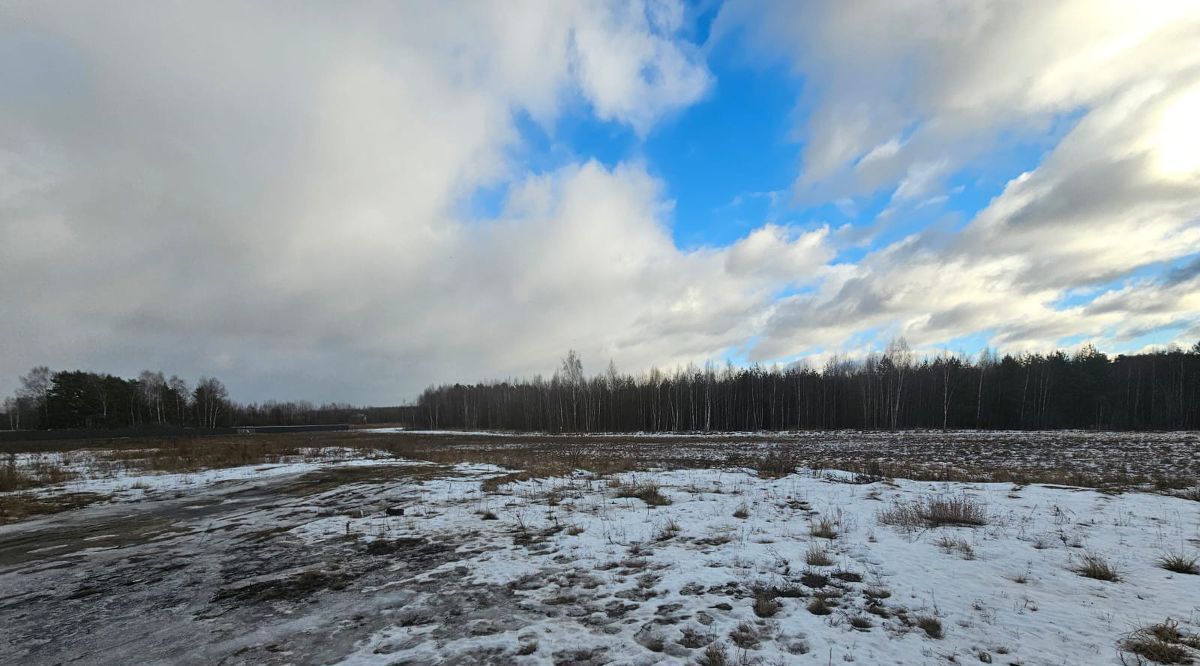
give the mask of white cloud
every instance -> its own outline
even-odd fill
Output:
[[[679,36],[684,9],[676,2],[606,4],[581,2],[429,5],[293,5],[285,11],[239,3],[7,6],[0,14],[0,34],[23,34],[22,59],[0,64],[0,113],[0,169],[9,176],[0,199],[0,282],[0,308],[17,315],[0,320],[0,390],[35,363],[132,373],[147,365],[193,376],[217,372],[240,398],[291,397],[388,402],[411,397],[429,382],[540,372],[573,345],[597,368],[611,357],[628,369],[702,359],[743,341],[765,314],[778,282],[813,274],[826,257],[821,236],[771,227],[754,253],[763,266],[729,270],[729,249],[677,250],[667,227],[672,203],[641,165],[572,164],[545,174],[527,173],[513,157],[521,142],[513,116],[525,111],[552,132],[556,116],[581,104],[644,135],[659,119],[703,96],[712,79],[693,46]],[[469,217],[462,202],[478,187],[499,184],[509,187],[505,210],[497,219]]]
[[[857,332],[876,328],[924,347],[982,331],[994,331],[993,342],[1014,349],[1054,346],[1062,337],[1086,334],[1111,342],[1200,319],[1200,305],[1164,281],[1139,281],[1101,294],[1098,304],[1123,295],[1110,310],[1054,306],[1072,288],[1103,286],[1143,267],[1179,259],[1200,249],[1200,180],[1196,179],[1194,92],[1200,78],[1200,7],[1191,2],[1164,2],[1147,5],[1086,1],[1051,3],[842,3],[736,2],[725,7],[715,30],[719,37],[744,26],[769,54],[784,58],[804,76],[811,121],[805,126],[804,168],[795,185],[801,198],[861,195],[894,187],[892,202],[939,200],[946,176],[986,154],[999,141],[1042,134],[1057,115],[1078,114],[1078,122],[1035,170],[1019,176],[959,234],[932,228],[877,251],[831,275],[820,291],[781,302],[766,328],[755,357],[771,358],[819,348],[838,349]],[[1135,303],[1156,303],[1152,313]],[[889,206],[888,222],[900,215]]]

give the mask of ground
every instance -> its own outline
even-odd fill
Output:
[[[1163,643],[1187,658],[1200,658],[1200,576],[1162,568],[1163,557],[1200,554],[1200,503],[1191,498],[1200,447],[1194,434],[1126,435],[1092,433],[747,435],[736,437],[556,438],[375,432],[324,440],[259,447],[253,464],[233,464],[246,448],[214,469],[163,472],[197,464],[192,447],[179,459],[136,445],[18,454],[9,464],[70,479],[0,495],[55,504],[62,497],[86,496],[88,505],[0,526],[0,663],[652,664],[657,663],[1133,664],[1144,658],[1130,641],[1157,624],[1177,631]],[[1050,483],[1050,475],[1092,479],[1090,488]],[[1041,483],[981,480],[998,476],[1046,477]],[[907,470],[914,479],[873,472]]]

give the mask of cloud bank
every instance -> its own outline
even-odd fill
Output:
[[[693,13],[678,2],[397,4],[29,3],[0,8],[0,334],[0,391],[34,363],[132,374],[144,367],[225,378],[237,399],[299,398],[388,403],[410,398],[426,384],[548,371],[567,347],[577,348],[595,371],[610,358],[629,370],[735,356],[768,361],[836,350],[864,331],[907,335],[916,346],[933,346],[981,331],[1003,348],[1034,348],[1076,335],[1102,341],[1133,339],[1164,327],[1196,331],[1200,275],[1186,259],[1200,251],[1200,48],[1200,25],[1194,5],[1157,3],[1147,12],[1122,3],[926,3],[900,12],[890,3],[730,3],[721,9],[706,45],[696,42]],[[847,231],[818,221],[794,226],[764,223],[730,245],[680,248],[671,236],[674,213],[667,183],[641,158],[605,164],[581,153],[539,169],[528,158],[528,124],[555,140],[563,117],[586,116],[645,137],[721,90],[707,57],[713,45],[740,35],[763,61],[783,62],[804,81],[798,136],[804,139],[793,192],[797,205],[886,194],[893,217],[946,193],[954,177],[1010,140],[1068,127],[1038,162],[959,228],[929,227],[846,260]],[[485,191],[503,192],[494,211],[471,203]],[[1140,274],[1139,268],[1184,262],[1161,274]]]

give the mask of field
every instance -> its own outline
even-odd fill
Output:
[[[1195,433],[1002,432],[808,433],[669,436],[551,436],[379,431],[176,439],[10,444],[0,461],[0,663],[660,664],[750,664],[1096,664],[1187,663],[1200,657],[1200,437]]]

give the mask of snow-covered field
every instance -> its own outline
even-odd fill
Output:
[[[449,617],[442,589],[411,602],[405,611],[425,619],[383,629],[365,640],[345,663],[422,662],[526,652],[532,657],[651,664],[699,657],[710,642],[725,646],[731,659],[775,663],[843,662],[915,664],[988,659],[1005,664],[1118,664],[1117,640],[1140,626],[1172,618],[1188,625],[1200,621],[1200,576],[1177,575],[1155,566],[1160,555],[1200,549],[1200,504],[1149,494],[1108,495],[1076,489],[906,482],[863,484],[803,474],[767,481],[741,471],[695,470],[631,475],[620,480],[628,484],[658,484],[670,504],[653,508],[637,498],[617,498],[607,482],[586,477],[513,483],[494,495],[454,479],[430,481],[403,502],[415,516],[318,519],[295,532],[309,542],[340,538],[347,530],[366,539],[404,539],[442,533],[471,535],[459,549],[478,550],[477,556],[455,562],[465,586],[492,586],[516,591],[509,604],[459,608]],[[899,529],[879,524],[878,513],[894,503],[932,497],[969,498],[987,510],[985,526]],[[1118,583],[1088,579],[1073,571],[1086,555],[1102,557],[1121,573]],[[935,639],[914,624],[923,616],[937,619],[944,635]],[[830,614],[816,616],[807,606],[820,595],[829,599]],[[805,564],[809,550],[825,552],[831,563],[822,567]],[[812,536],[821,519],[833,523],[833,539]]]
[[[1138,663],[1120,648],[1133,631],[1171,619],[1183,633],[1178,648],[1199,658],[1186,636],[1200,632],[1200,576],[1164,570],[1161,557],[1200,555],[1200,502],[1149,492],[1108,492],[1064,486],[886,480],[805,468],[775,479],[735,465],[527,478],[487,462],[444,464],[328,449],[289,461],[187,474],[154,475],[131,472],[67,481],[85,492],[114,491],[118,500],[0,528],[0,663],[108,663],[589,664],[721,663],[802,664],[1107,664]],[[955,502],[972,525],[935,525],[910,515],[930,502]],[[1090,579],[1077,571],[1089,562],[1112,566],[1117,580]]]

